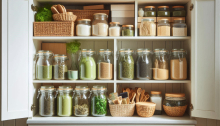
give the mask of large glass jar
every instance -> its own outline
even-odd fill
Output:
[[[169,6],[159,6],[158,8],[157,17],[170,17],[170,13]]]
[[[168,19],[163,19],[158,21],[157,30],[157,36],[170,36],[170,31],[171,27],[170,29],[170,24]]]
[[[158,80],[165,80],[169,79],[169,52],[165,49],[156,49],[154,50],[153,63],[153,79]]]
[[[79,66],[79,75],[81,80],[92,80],[96,79],[96,64],[94,56],[94,51],[91,50],[93,49],[82,49],[82,50],[79,54],[80,61]]]
[[[118,59],[118,79],[121,80],[133,80],[134,78],[134,62],[132,54],[133,54],[133,50],[129,49],[120,49]]]
[[[172,16],[175,17],[185,17],[186,16],[186,12],[184,8],[184,6],[173,6],[172,9],[173,7]]]
[[[42,116],[53,116],[55,115],[56,103],[55,103],[56,101],[55,90],[54,86],[40,86],[42,87],[38,90],[38,94],[37,98],[39,98],[39,115]]]
[[[91,104],[91,115],[94,116],[106,116],[107,114],[107,98],[106,94],[107,90],[105,86],[97,85],[95,87],[94,85],[92,89]]]
[[[184,18],[174,18],[174,22],[172,26],[172,36],[187,36],[187,26],[185,22]]]
[[[137,79],[144,80],[148,80],[152,79],[152,55],[150,50],[148,49],[138,49],[137,51],[138,55],[136,63],[136,71]]]
[[[59,86],[58,90],[57,91],[57,115],[60,116],[71,116],[72,114],[72,108],[73,106],[72,107],[73,92],[73,88],[72,90],[71,86]]]
[[[96,13],[95,12],[94,17],[92,24],[92,35],[95,36],[108,36],[108,20],[107,22],[108,15],[104,13]]]
[[[45,50],[40,50],[36,55],[36,65],[35,63],[36,67],[34,68],[36,68],[35,73],[36,71],[36,79],[43,80],[51,80],[52,78],[52,61],[53,53],[51,51]]]
[[[79,19],[78,21],[77,19],[76,31],[76,35],[79,36],[91,36],[91,20],[89,19]]]
[[[133,25],[122,25],[122,36],[134,36],[134,29]]]
[[[76,86],[75,90],[74,91],[73,109],[73,114],[76,116],[88,116],[90,111],[89,112],[90,108],[90,95],[88,86]]]
[[[68,72],[67,64],[67,60],[68,60],[67,56],[62,54],[63,55],[59,54],[55,54],[54,58],[53,67],[53,78],[56,80],[62,80],[67,79],[67,70]]]
[[[186,52],[184,49],[173,49],[171,54],[170,65],[170,75],[171,79],[176,80],[183,80],[187,79],[187,67]]]
[[[154,19],[142,19],[140,26],[139,31],[140,36],[156,36],[156,22],[155,24]]]
[[[147,17],[156,17],[156,11],[155,6],[145,6],[144,16]]]
[[[121,28],[120,27],[120,23],[118,22],[110,22],[109,32],[109,36],[120,36]]]
[[[97,73],[98,71],[97,75],[99,80],[112,80],[113,78],[113,59],[111,53],[112,55],[112,51],[111,51],[108,49],[100,49],[98,58],[97,63],[97,69],[98,67]]]
[[[161,115],[162,113],[162,98],[161,91],[151,91],[151,98],[150,96],[151,102],[152,102],[156,104],[156,106],[155,110],[154,115]]]

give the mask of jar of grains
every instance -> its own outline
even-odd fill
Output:
[[[139,31],[140,36],[156,36],[156,22],[155,24],[154,19],[142,19],[140,26]]]
[[[138,49],[137,52],[138,53],[138,57],[136,63],[136,71],[137,79],[144,80],[148,80],[152,79],[152,58],[151,51],[148,49]]]
[[[108,15],[104,13],[96,13],[95,12],[94,17],[92,24],[92,35],[95,36],[108,36],[108,20],[107,22]]]
[[[157,17],[170,17],[170,13],[169,6],[159,6],[158,8]]]
[[[171,79],[176,80],[183,80],[187,79],[187,67],[186,52],[184,49],[173,49],[171,54],[170,65],[170,75]]]
[[[113,59],[111,53],[112,55],[112,51],[111,51],[108,49],[100,49],[98,58],[97,62],[97,66],[98,70],[97,75],[99,80],[109,80],[113,79]]]
[[[186,12],[184,8],[184,6],[173,6],[172,9],[173,7],[172,16],[175,17],[185,17],[186,16]]]
[[[76,35],[79,36],[91,36],[91,20],[89,19],[79,19],[78,21],[77,19],[76,31]]]
[[[129,49],[120,49],[118,59],[118,79],[121,80],[133,80],[134,78],[134,62],[132,54],[133,54],[133,50]]]
[[[155,6],[145,6],[145,10],[144,15],[146,17],[156,17],[156,11]]]
[[[109,32],[109,36],[120,36],[121,29],[120,28],[120,23],[118,22],[110,22]]]
[[[172,36],[187,36],[187,26],[185,22],[184,18],[174,18],[174,22],[172,26]]]
[[[122,36],[134,36],[134,29],[133,25],[122,25]]]
[[[150,98],[151,102],[155,103],[156,105],[156,106],[155,110],[154,115],[161,115],[162,113],[162,98],[161,91],[151,91],[151,97]]]
[[[157,36],[170,36],[170,24],[168,19],[162,19],[158,21],[157,30]]]
[[[67,60],[68,60],[67,56],[62,54],[63,55],[57,54],[56,53],[54,57],[53,70],[53,78],[56,80],[62,80],[67,79],[67,70],[68,72],[67,64]]]

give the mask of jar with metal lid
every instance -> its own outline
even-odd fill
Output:
[[[57,91],[57,115],[60,116],[71,116],[72,114],[72,109],[73,105],[72,107],[73,92],[73,88],[70,87],[72,86],[59,86],[58,90]]]
[[[134,29],[133,25],[122,25],[122,36],[134,36]]]
[[[151,102],[156,103],[156,107],[155,110],[154,115],[161,115],[162,113],[162,98],[161,91],[151,91],[151,98],[150,96]]]
[[[54,86],[41,86],[41,87],[38,91],[37,99],[38,97],[39,99],[39,115],[42,116],[54,116],[56,113],[56,97],[55,90]]]
[[[157,30],[157,36],[170,36],[170,31],[171,27],[170,29],[170,24],[168,19],[162,19],[158,21]]]
[[[157,17],[170,17],[170,13],[169,6],[159,6],[158,9],[157,13]]]
[[[134,62],[132,54],[133,54],[133,50],[129,49],[120,49],[118,59],[118,79],[121,80],[133,80],[134,78]]]
[[[170,76],[172,80],[183,80],[187,79],[187,65],[186,54],[187,54],[185,50],[183,49],[172,49],[170,61]]]
[[[78,21],[77,19],[76,31],[76,35],[79,36],[91,36],[91,20],[89,19],[79,19]]]
[[[36,66],[35,67],[36,79],[41,80],[51,80],[52,78],[52,67],[53,53],[51,51],[45,50],[40,50],[36,55],[36,64],[35,64]]]
[[[81,80],[95,80],[96,78],[96,64],[95,60],[94,55],[95,52],[91,49],[82,49],[80,53],[79,54],[79,60],[80,58],[79,65],[79,75]]]
[[[172,36],[187,36],[187,26],[185,22],[184,18],[174,18],[174,22],[172,26]]]
[[[67,72],[68,70],[67,65],[67,61],[68,59],[66,55],[62,54],[55,54],[54,58],[53,67],[53,78],[56,80],[62,80],[67,79]]]
[[[184,8],[184,6],[173,6],[172,9],[173,7],[172,16],[175,17],[185,17],[186,16],[186,12]]]
[[[144,80],[148,80],[152,79],[152,55],[151,50],[150,50],[146,48],[147,49],[141,49],[143,48],[139,49],[138,48],[137,53],[138,55],[136,63],[136,71],[137,79]]]
[[[155,6],[145,6],[144,16],[147,17],[156,17],[156,11]]]
[[[107,90],[105,86],[97,85],[95,87],[94,85],[92,89],[91,102],[91,115],[94,116],[106,116],[107,114],[107,98],[106,94]]]
[[[109,32],[109,36],[120,36],[121,28],[120,27],[120,23],[118,22],[110,22]]]
[[[112,56],[112,51],[108,49],[100,49],[97,62],[98,73],[97,74],[99,80],[112,80],[113,78],[113,61],[114,63]]]
[[[156,36],[156,22],[155,24],[154,19],[142,19],[140,26],[139,31],[140,36]]]
[[[92,24],[92,35],[95,36],[108,36],[108,20],[107,22],[108,15],[104,13],[96,13],[95,12],[94,17]]]
[[[153,79],[158,80],[165,80],[169,79],[169,54],[168,50],[164,49],[154,49],[153,64]]]

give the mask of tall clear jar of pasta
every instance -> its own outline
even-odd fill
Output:
[[[55,54],[54,58],[53,67],[53,79],[58,80],[62,80],[67,79],[67,72],[68,70],[67,65],[67,61],[68,59],[66,55],[62,54]]]
[[[92,36],[108,36],[108,29],[109,31],[108,26],[108,20],[107,22],[108,15],[104,13],[96,13],[95,12],[94,17],[92,24]]]

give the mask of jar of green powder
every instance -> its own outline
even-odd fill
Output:
[[[156,17],[156,11],[155,6],[145,6],[144,16],[147,17]]]
[[[61,55],[59,54],[55,54],[54,58],[53,67],[53,78],[56,80],[62,80],[67,79],[67,70],[68,72],[67,65],[67,61],[68,59],[66,55],[62,54]]]
[[[172,9],[173,7],[172,16],[175,17],[185,17],[186,16],[186,12],[184,8],[184,6],[173,6]]]
[[[169,6],[159,6],[158,8],[157,17],[170,17],[170,13]]]
[[[122,36],[134,36],[134,26],[132,25],[122,25]]]

